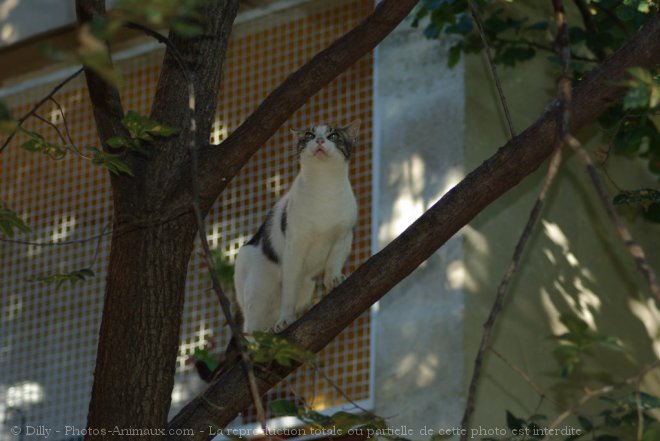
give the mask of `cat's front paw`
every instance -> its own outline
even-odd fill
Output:
[[[273,328],[274,332],[278,333],[282,331],[287,328],[290,324],[294,322],[296,319],[295,315],[290,315],[292,316],[280,317],[278,320],[275,324]]]
[[[331,291],[336,287],[342,283],[346,278],[345,274],[338,274],[333,276],[325,277],[324,278],[323,284],[326,291],[326,293]]]

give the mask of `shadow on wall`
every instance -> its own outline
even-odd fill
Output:
[[[504,356],[508,362],[524,372],[562,406],[569,407],[584,395],[584,384],[594,388],[623,381],[637,374],[660,356],[660,316],[646,285],[603,210],[581,166],[569,156],[556,182],[540,221],[527,247],[516,276],[507,294],[504,310],[498,320],[493,348]],[[537,190],[529,190],[526,199],[506,195],[488,215],[480,217],[466,233],[469,252],[466,290],[479,299],[479,312],[471,324],[474,344],[496,293],[497,286],[509,261]],[[505,399],[497,406],[531,414],[538,410],[539,396],[525,379],[496,357],[489,357],[484,368],[488,379],[484,385],[477,408],[489,409],[497,396]],[[572,314],[587,324],[590,331],[617,338],[624,350],[616,350],[597,345],[582,353],[580,365],[566,378],[560,377],[561,366],[552,353],[560,343],[553,337],[569,331],[559,316],[567,313]],[[657,395],[660,388],[657,375],[647,375],[641,388]],[[647,247],[654,248],[655,237],[637,236]],[[540,413],[549,412],[547,403]],[[484,416],[478,413],[477,422]],[[497,415],[502,420],[504,411]]]

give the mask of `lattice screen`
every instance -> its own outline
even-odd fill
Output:
[[[110,238],[80,242],[102,233],[111,220],[112,202],[106,173],[71,154],[57,161],[22,151],[19,136],[0,156],[0,199],[19,213],[34,232],[21,238],[29,241],[58,243],[49,247],[0,243],[0,421],[4,421],[0,439],[14,439],[6,429],[24,417],[27,424],[58,428],[68,425],[84,427],[91,387]],[[371,240],[371,166],[372,58],[366,57],[315,96],[257,153],[216,203],[207,220],[212,247],[221,247],[232,262],[240,246],[256,231],[267,211],[286,190],[298,170],[288,127],[304,127],[316,122],[346,123],[358,117],[362,122],[359,145],[351,167],[351,179],[359,204],[359,219],[348,270],[352,270],[369,256]],[[338,2],[318,2],[307,14],[283,12],[239,25],[235,30],[227,59],[218,114],[211,141],[222,141],[286,76],[369,13],[372,2],[353,0]],[[190,264],[172,413],[197,394],[201,385],[186,359],[195,349],[205,346],[207,336],[213,337],[223,349],[227,340],[227,329],[221,329],[221,313],[197,250]],[[370,319],[365,314],[318,356],[318,365],[355,401],[369,399]],[[128,84],[122,94],[125,108],[148,114],[163,51],[157,50],[119,62]],[[82,80],[75,80],[55,96],[64,109],[71,136],[78,147],[98,144],[90,108]],[[291,377],[270,397],[302,397],[318,410],[345,404],[347,400],[317,372],[302,370]],[[67,284],[58,289],[29,280],[37,276],[55,272],[67,272],[91,266],[97,276],[72,287]],[[17,115],[22,115],[54,86],[48,84],[3,97]],[[47,103],[38,114],[56,124],[65,137],[62,117],[54,103]],[[33,118],[26,126],[55,140],[57,132]],[[7,412],[11,408],[20,408],[20,412]]]

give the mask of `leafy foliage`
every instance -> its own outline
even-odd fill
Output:
[[[624,84],[629,88],[623,99],[614,105],[600,117],[599,121],[606,134],[615,154],[643,157],[648,162],[648,170],[660,178],[660,132],[657,126],[660,101],[660,77],[658,69],[651,71],[637,67],[629,69],[630,78]],[[578,82],[593,65],[617,49],[658,11],[659,3],[646,0],[593,0],[582,2],[586,10],[573,16],[582,18],[582,23],[569,27],[569,37],[573,63],[574,81]],[[492,50],[493,62],[510,68],[533,58],[540,52],[549,53],[548,61],[558,66],[559,59],[554,41],[556,32],[551,28],[555,25],[545,20],[534,20],[520,13],[520,8],[511,7],[498,0],[476,0],[475,4],[480,15],[484,33]],[[434,39],[449,36],[453,42],[448,55],[448,66],[454,66],[459,62],[461,55],[480,52],[483,48],[481,38],[471,16],[467,0],[422,0],[412,14],[412,27],[424,26],[423,34],[428,38]],[[660,204],[655,202],[644,206],[644,218],[660,223]]]
[[[28,140],[21,144],[21,148],[31,152],[40,153],[48,156],[53,159],[61,159],[66,155],[67,147],[48,141],[41,135],[35,132],[27,130],[21,130],[28,136]]]
[[[31,152],[44,154],[53,159],[62,159],[72,147],[51,142],[38,133],[23,129],[19,129],[28,136],[28,140],[21,144],[21,148]],[[95,165],[105,167],[112,173],[116,175],[123,174],[134,176],[128,165],[121,160],[118,155],[103,152],[95,147],[89,146],[85,149],[90,152],[91,156],[80,155],[89,160]]]
[[[215,264],[215,266],[220,283],[224,291],[233,291],[234,289],[233,281],[235,266],[229,262],[221,249],[216,249],[211,251]]]
[[[644,422],[642,441],[658,440],[659,431],[658,420],[647,411],[658,408],[658,397],[643,393],[639,393],[640,405],[639,410],[637,404],[637,393],[633,392],[618,397],[607,395],[601,397],[601,401],[607,403],[601,410],[594,414],[576,416],[577,424],[564,424],[550,432],[547,415],[536,414],[526,418],[516,416],[510,411],[506,410],[507,434],[502,438],[482,438],[482,441],[508,440],[513,441],[532,441],[544,439],[546,435],[553,439],[561,439],[565,441],[573,441],[578,439],[604,441],[625,441],[636,438],[638,419],[642,418]]]
[[[147,151],[143,147],[143,142],[149,142],[154,140],[154,137],[170,137],[179,133],[179,129],[167,126],[138,113],[130,109],[122,120],[122,124],[129,134],[129,138],[115,136],[108,139],[106,143],[109,147],[117,149],[122,148],[126,148],[132,151],[146,155]]]
[[[200,7],[207,3],[207,0],[120,0],[117,5],[117,10],[120,16],[126,20],[141,22],[156,28],[169,27],[176,32],[181,35],[188,38],[200,35],[203,32],[200,23],[205,18],[200,12]]]
[[[383,418],[370,413],[355,414],[344,411],[339,411],[329,415],[325,415],[308,408],[300,406],[293,402],[288,400],[276,400],[269,403],[272,412],[277,416],[293,416],[299,418],[306,426],[324,430],[334,436],[340,436],[347,435],[350,429],[354,435],[363,435],[368,439],[383,438],[392,441],[405,441],[406,439],[392,434]]]
[[[589,349],[596,347],[604,347],[618,351],[622,351],[623,347],[616,338],[591,330],[585,321],[573,314],[565,313],[560,316],[560,320],[567,328],[569,332],[553,337],[561,343],[553,352],[553,355],[561,367],[561,372],[562,376],[566,377],[570,376],[575,369],[581,362],[584,355],[589,353]]]
[[[254,332],[252,336],[253,340],[246,342],[246,346],[252,355],[254,362],[264,364],[275,362],[283,366],[290,366],[293,361],[303,363],[314,359],[314,354],[291,343],[287,340],[283,338],[267,332]]]
[[[637,67],[628,69],[630,77],[626,84],[629,89],[624,97],[623,106],[623,110],[638,109],[653,109],[660,105],[660,75],[653,75],[649,70]]]
[[[483,30],[494,52],[494,61],[499,64],[512,67],[535,56],[538,50],[554,54],[554,32],[550,32],[551,24],[545,20],[531,22],[530,17],[522,16],[513,8],[502,6],[502,2],[494,0],[476,0],[475,3],[479,13],[483,18]],[[615,0],[596,0],[587,4],[592,29],[603,32],[593,32],[584,26],[574,26],[569,29],[571,49],[575,56],[583,61],[596,60],[604,55],[617,49],[626,39],[640,28],[658,8],[657,4],[642,0],[627,0],[622,3]],[[467,0],[422,0],[412,14],[412,26],[417,27],[424,21],[425,25],[423,32],[427,38],[435,39],[445,35],[457,37],[457,41],[451,48],[448,62],[449,66],[455,65],[460,59],[460,55],[479,52],[483,47],[479,34],[471,19]]]
[[[84,281],[88,278],[94,277],[94,272],[89,268],[82,268],[84,269],[77,270],[67,273],[57,273],[44,275],[36,277],[33,281],[49,284],[55,284],[58,290],[64,283],[69,282],[72,288],[77,282]]]
[[[197,348],[194,350],[193,357],[194,359],[205,363],[209,370],[209,371],[213,372],[218,366],[216,360],[212,354],[205,348]]]
[[[16,230],[20,233],[26,233],[32,230],[20,219],[16,213],[7,207],[4,203],[0,203],[0,232],[5,236],[10,238],[14,237],[15,234],[14,230]]]
[[[112,173],[116,175],[125,174],[130,176],[134,176],[129,166],[120,159],[118,155],[103,152],[95,147],[89,146],[85,148],[93,154],[91,161],[93,164],[107,168]]]

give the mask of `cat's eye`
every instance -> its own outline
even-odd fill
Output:
[[[333,141],[333,142],[338,140],[339,139],[339,135],[335,132],[332,132],[332,133],[328,135],[328,140]]]
[[[313,132],[309,131],[307,132],[306,132],[304,136],[305,140],[310,140],[315,138],[315,134]]]

